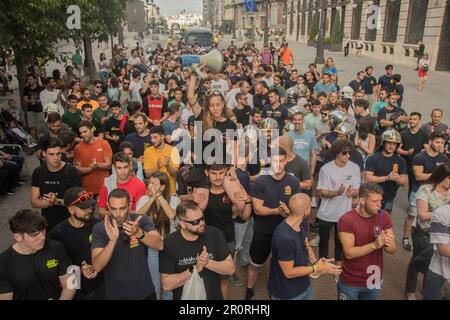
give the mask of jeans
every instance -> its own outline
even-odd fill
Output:
[[[161,290],[162,292],[162,296],[163,300],[173,300],[173,296],[172,291],[163,291],[161,288],[161,284],[159,268],[159,251],[152,249],[148,248],[148,264],[151,276],[155,289],[155,293],[158,300],[160,300],[161,294]]]
[[[337,287],[338,296],[338,300],[378,300],[382,288],[378,289],[374,288],[375,289],[370,289],[367,287],[360,287],[350,286],[346,285],[339,281]]]
[[[289,299],[290,300],[312,300],[313,294],[312,286],[309,286],[303,293],[296,297]],[[274,300],[283,300],[278,298],[276,298],[278,297],[271,296],[271,299]]]
[[[234,259],[235,264],[237,264],[237,253],[239,253],[240,259],[240,263],[239,261],[240,266],[247,266],[250,262],[250,248],[253,236],[253,231],[254,219],[252,216],[247,222],[243,223],[234,223],[235,237],[236,249]]]
[[[23,168],[24,162],[24,158],[21,156],[13,155],[11,160],[5,160],[4,162],[3,160],[5,169],[7,168],[11,168],[11,170],[15,170],[17,172],[21,172]]]
[[[106,71],[100,71],[102,72],[98,72],[98,73],[100,80],[104,82],[108,80],[108,75],[110,74]]]
[[[320,239],[319,248],[319,257],[328,257],[329,245],[329,241],[331,229],[334,227],[335,237],[335,253],[334,257],[336,261],[342,261],[342,246],[338,236],[337,223],[324,221],[318,218],[317,217],[317,221],[319,225],[319,235]]]
[[[427,243],[419,238],[423,237],[429,240],[430,234],[421,230],[421,229],[417,227],[413,227],[411,235],[412,236],[413,248],[412,256],[407,269],[407,275],[405,289],[406,293],[415,293],[417,286],[417,277],[419,272],[416,269],[411,263],[413,259],[423,251],[426,247],[422,246]],[[425,282],[426,278],[424,276],[423,283],[423,287],[425,287]]]
[[[411,193],[413,189],[413,187],[415,180],[415,176],[411,168],[407,170],[408,180],[408,200],[409,198]]]
[[[435,273],[430,270],[429,270],[426,276],[426,284],[424,288],[424,295],[423,299],[426,300],[442,300],[442,287],[446,279],[440,275]]]
[[[350,45],[344,47],[344,56],[348,56],[349,52],[349,46]]]

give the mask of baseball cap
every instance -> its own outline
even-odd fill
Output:
[[[78,187],[74,187],[69,189],[68,189],[64,195],[64,202],[66,206],[68,206],[72,204],[83,210],[94,207],[95,206],[96,202],[93,198],[93,194],[88,192],[83,189],[84,188]]]

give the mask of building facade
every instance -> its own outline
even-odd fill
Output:
[[[351,48],[355,47],[356,41],[360,38],[364,44],[364,55],[383,57],[395,63],[401,63],[415,65],[417,60],[414,56],[414,50],[421,39],[425,45],[425,51],[429,53],[432,62],[431,70],[450,71],[450,0],[382,0],[368,1],[356,0],[350,1],[340,0],[287,0],[287,17],[286,21],[287,39],[306,43],[309,39],[309,32],[314,16],[326,14],[326,38],[331,35],[335,26],[334,21],[339,14],[341,32],[345,35],[349,35],[351,39]]]

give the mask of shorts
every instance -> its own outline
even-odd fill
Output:
[[[27,113],[28,127],[30,128],[34,128],[38,129],[39,128],[43,128],[45,124],[45,120],[43,112],[39,112],[29,111]]]
[[[228,242],[227,245],[231,256],[233,257],[235,249],[235,242]],[[226,280],[230,277],[227,275],[220,275],[220,279],[222,280]]]
[[[407,213],[409,216],[416,217],[417,215],[416,197],[416,192],[412,191],[408,200],[408,204]]]
[[[271,244],[273,235],[269,234],[255,233],[254,234],[250,248],[250,257],[251,261],[250,262],[253,266],[258,267],[262,267],[268,258],[271,252]]]
[[[418,76],[421,77],[426,78],[427,76],[427,71],[423,71],[423,70],[419,68],[418,72]]]

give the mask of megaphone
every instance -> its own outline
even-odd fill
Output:
[[[221,53],[218,49],[214,49],[206,55],[182,55],[180,58],[180,62],[182,67],[187,67],[196,64],[206,63],[206,66],[212,71],[216,73],[222,71],[223,65],[223,57]]]

